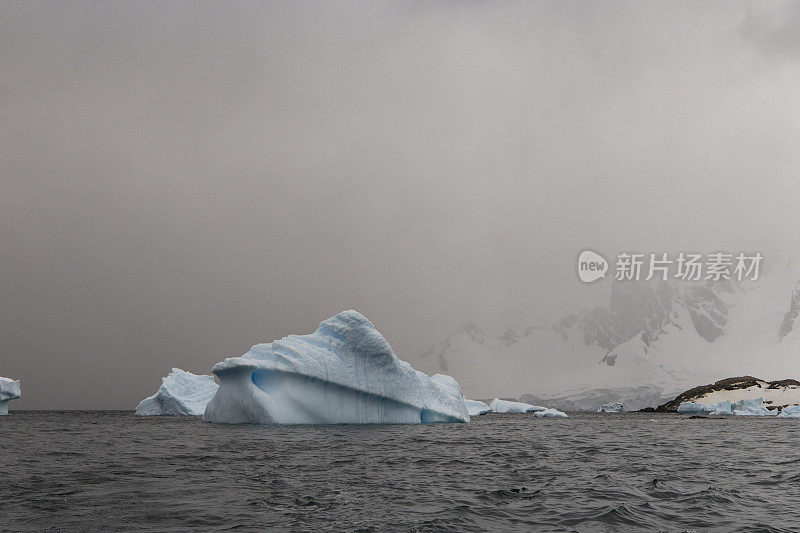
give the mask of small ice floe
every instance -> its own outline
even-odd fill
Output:
[[[774,416],[778,414],[776,410],[771,410],[767,409],[762,398],[753,398],[751,399],[743,399],[735,402],[723,401],[713,404],[689,402],[682,402],[679,406],[677,412],[681,414],[702,415],[727,415],[750,416]]]
[[[555,409],[550,409],[545,407],[533,405],[522,402],[516,402],[495,398],[489,405],[490,409],[496,413],[534,413],[536,417],[557,418],[564,418],[568,416],[564,413]]]
[[[17,380],[13,380],[9,378],[0,377],[0,415],[8,415],[8,403],[12,400],[19,399],[21,396],[20,382]]]
[[[485,414],[492,412],[492,409],[485,403],[477,400],[465,399],[464,401],[470,416],[477,416]]]
[[[623,404],[619,402],[612,402],[604,405],[596,411],[598,412],[603,413],[623,413]]]

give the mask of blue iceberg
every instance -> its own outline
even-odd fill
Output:
[[[752,399],[743,399],[735,402],[723,401],[716,403],[681,402],[677,410],[678,414],[710,415],[765,416],[773,416],[777,415],[777,411],[767,409],[762,398],[756,398]]]
[[[19,399],[21,396],[20,382],[17,380],[13,380],[9,378],[0,377],[0,415],[8,415],[8,403],[12,400]]]
[[[211,375],[197,375],[174,367],[168,376],[162,378],[162,383],[156,394],[141,401],[136,410],[136,415],[202,415],[208,403],[217,392],[218,386]]]
[[[469,422],[469,416],[460,387],[454,378],[442,375],[429,376],[414,369],[395,355],[388,343],[367,318],[350,309],[321,323],[318,329],[310,335],[291,335],[271,343],[254,345],[244,356],[225,359],[213,367],[212,372],[220,379],[220,388],[205,408],[203,421],[219,423],[335,424],[405,423]]]
[[[791,406],[787,406],[782,409],[778,416],[786,418],[800,418],[800,405],[792,405]]]

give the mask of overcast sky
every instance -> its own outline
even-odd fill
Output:
[[[173,366],[205,374],[216,361],[245,352],[254,343],[313,330],[322,319],[352,307],[372,320],[402,358],[411,361],[470,317],[491,333],[532,324],[549,325],[565,313],[605,299],[609,285],[581,286],[573,267],[579,250],[765,250],[796,249],[800,223],[800,3],[645,2],[44,2],[0,2],[0,375],[22,379],[23,396],[16,408],[134,408]]]

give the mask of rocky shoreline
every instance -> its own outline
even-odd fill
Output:
[[[713,394],[725,391],[746,391],[751,398],[754,392],[763,392],[764,402],[768,410],[780,409],[788,405],[793,405],[795,402],[777,403],[768,397],[777,394],[796,391],[798,403],[800,400],[800,381],[793,379],[787,379],[768,381],[751,376],[740,376],[723,379],[711,384],[698,386],[683,392],[674,399],[659,406],[654,409],[647,409],[642,411],[655,412],[677,412],[680,404],[685,402],[708,403],[699,401],[710,398]]]

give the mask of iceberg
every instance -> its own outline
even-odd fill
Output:
[[[778,412],[767,409],[762,398],[755,398],[753,399],[743,399],[735,402],[723,401],[716,403],[707,403],[685,402],[680,403],[677,410],[678,414],[709,415],[770,416],[775,416]]]
[[[535,417],[552,418],[567,418],[568,416],[567,414],[561,411],[551,408],[544,408],[543,410],[535,411],[533,413]]]
[[[558,410],[529,404],[528,403],[503,400],[496,398],[490,403],[489,407],[493,412],[500,413],[533,413],[535,417],[552,418],[566,418],[567,414]]]
[[[790,418],[800,418],[800,405],[793,405],[784,407],[778,415],[779,417]]]
[[[753,399],[743,399],[732,403],[731,408],[734,414],[741,416],[745,415],[766,416],[775,416],[779,413],[777,410],[770,410],[766,408],[763,398],[757,398]]]
[[[20,381],[9,379],[11,378],[0,377],[0,415],[8,415],[8,404],[11,400],[18,399],[21,397]]]
[[[476,400],[465,399],[465,404],[467,409],[470,416],[477,416],[485,414],[492,412],[492,409],[486,403]]]
[[[198,375],[176,368],[172,368],[171,372],[162,379],[162,383],[156,394],[141,401],[135,411],[135,415],[202,415],[208,403],[217,392],[218,386],[211,375]]]
[[[730,402],[721,402],[717,404],[708,404],[692,402],[681,402],[677,409],[678,414],[702,415],[721,414],[733,414],[730,408]],[[720,410],[720,414],[716,412]]]
[[[537,406],[526,403],[503,400],[496,398],[492,400],[489,406],[492,411],[496,413],[524,413],[529,412],[544,411],[546,407]]]
[[[681,402],[676,411],[680,414],[701,415],[734,415],[733,411],[731,407],[731,402],[727,401],[723,401],[718,403],[710,404],[691,402]]]
[[[314,333],[307,335],[293,335],[268,343],[255,345],[244,356],[228,358],[214,366],[212,371],[220,380],[219,389],[206,407],[202,420],[217,423],[337,424],[469,422],[469,416],[459,384],[451,377],[439,374],[431,377],[414,369],[395,355],[389,344],[370,321],[356,311],[349,310],[323,321]]]
[[[623,413],[623,404],[619,402],[612,402],[604,405],[597,410],[597,412],[606,413]]]

